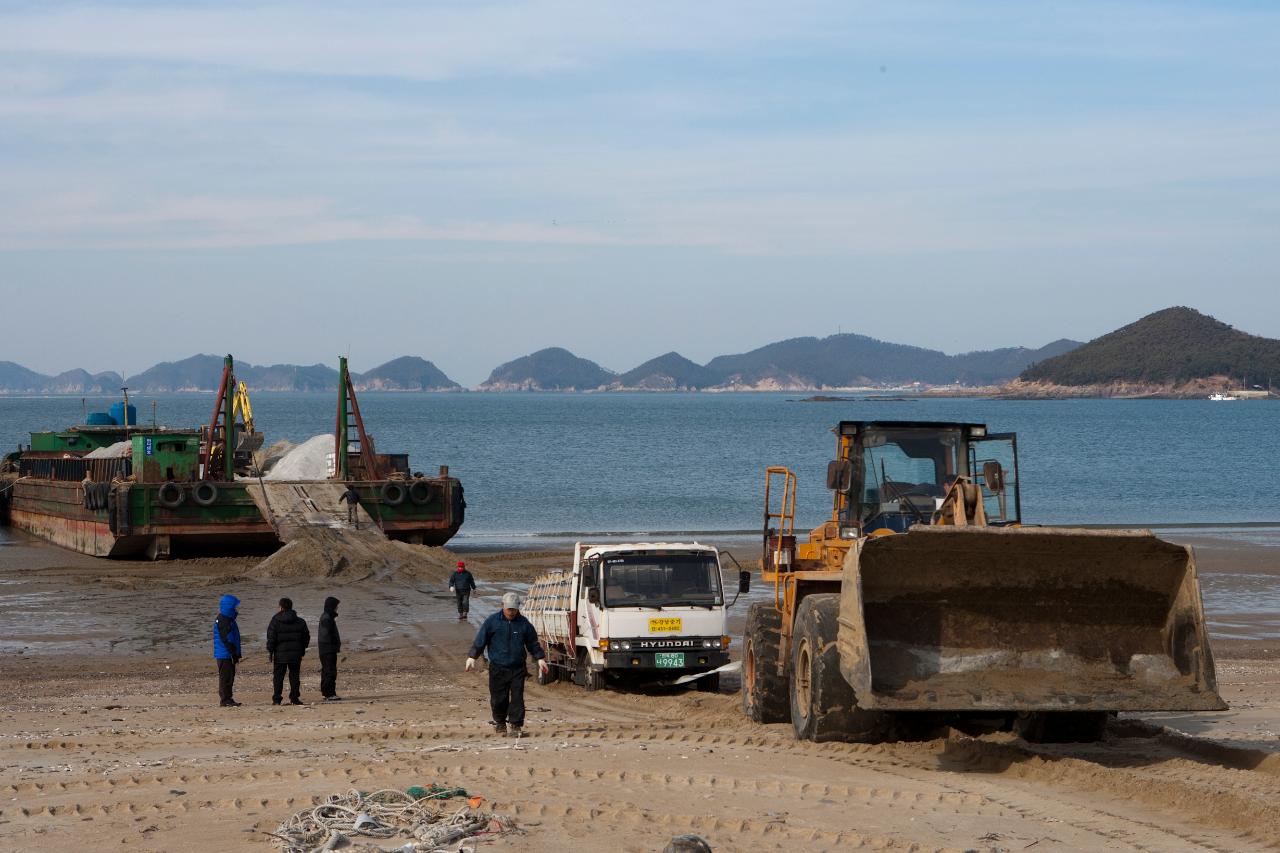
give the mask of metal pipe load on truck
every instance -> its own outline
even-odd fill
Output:
[[[785,468],[769,468],[766,477],[763,577],[775,586],[774,601],[752,605],[744,634],[743,711],[759,722],[790,722],[801,739],[873,741],[905,736],[939,723],[1013,728],[1032,740],[1093,740],[1103,736],[1108,719],[1119,711],[1224,710],[1218,693],[1193,552],[1143,531],[1023,527],[1015,435],[990,435],[983,424],[845,421],[837,425],[837,457],[828,468],[828,486],[834,493],[832,518],[800,541],[794,533],[795,475]]]

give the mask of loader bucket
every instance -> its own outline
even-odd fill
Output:
[[[853,687],[860,707],[908,711],[1124,711],[1220,710],[1226,707],[1218,694],[1192,549],[1162,541],[1148,531],[920,526],[907,533],[860,540],[851,548],[844,564],[838,640],[842,673]]]

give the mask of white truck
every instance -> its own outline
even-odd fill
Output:
[[[537,680],[544,684],[565,676],[589,690],[599,689],[606,680],[662,680],[715,670],[729,662],[726,606],[718,549],[698,543],[648,543],[595,545],[576,543],[572,570],[553,572],[539,577],[530,588],[521,610],[534,625],[547,652],[549,672]],[[718,672],[694,680],[699,691],[718,691]],[[739,574],[739,592],[749,581],[748,573]]]

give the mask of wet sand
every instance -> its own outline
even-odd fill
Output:
[[[474,626],[457,622],[444,575],[356,580],[254,579],[252,558],[127,564],[84,558],[7,532],[0,550],[0,707],[0,850],[275,850],[266,831],[324,794],[438,782],[459,785],[521,822],[527,834],[487,844],[481,849],[555,851],[578,848],[654,852],[676,833],[697,832],[720,850],[963,849],[1251,850],[1280,843],[1280,648],[1271,601],[1280,582],[1280,548],[1192,533],[1168,537],[1196,545],[1214,639],[1220,687],[1233,710],[1219,714],[1155,715],[1123,720],[1104,744],[1036,747],[1005,734],[971,738],[957,732],[926,742],[869,746],[796,743],[788,725],[754,726],[739,714],[736,679],[725,678],[721,695],[664,689],[587,693],[569,684],[528,685],[529,736],[518,750],[488,734],[485,679],[461,671]],[[343,703],[318,703],[318,664],[310,654],[303,663],[305,707],[272,707],[263,633],[277,597],[289,594],[313,627],[325,594],[338,595],[344,644],[339,680]],[[471,610],[473,623],[496,607],[496,595],[567,559],[565,552],[466,549],[482,589]],[[240,708],[218,709],[209,638],[218,596],[228,591],[240,596],[246,658],[236,681]],[[735,608],[735,646],[744,607]]]

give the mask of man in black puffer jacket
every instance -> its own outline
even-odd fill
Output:
[[[325,700],[334,701],[341,700],[336,691],[337,657],[341,648],[341,638],[336,623],[338,598],[330,596],[325,599],[323,612],[318,622],[318,652],[321,666],[320,689]]]
[[[273,664],[273,705],[280,705],[282,701],[283,680],[287,669],[290,681],[290,704],[297,705],[303,704],[300,698],[300,663],[310,642],[310,633],[305,621],[295,613],[291,599],[287,598],[280,599],[278,612],[272,617],[267,632],[266,646],[270,660]]]

